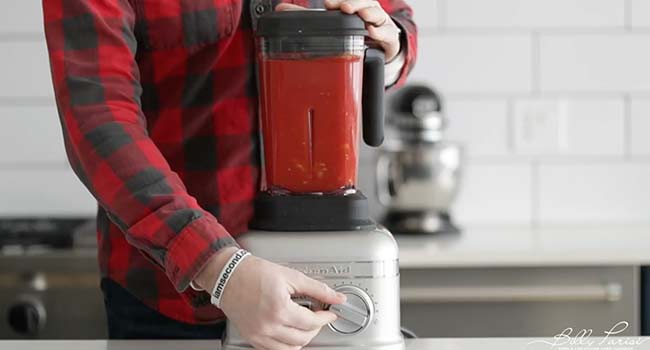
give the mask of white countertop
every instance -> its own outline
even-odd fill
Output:
[[[633,266],[650,265],[650,226],[578,226],[572,228],[568,227],[533,229],[521,227],[467,227],[458,235],[396,235],[400,248],[400,267],[404,269],[413,268],[470,268],[493,267],[539,267],[562,266]],[[20,257],[79,258],[96,259],[96,248],[79,248],[71,251],[42,251],[35,249],[27,251],[5,251],[0,254],[0,259]]]
[[[400,268],[463,268],[486,267],[598,266],[650,265],[650,226],[593,226],[589,227],[531,229],[514,227],[468,228],[458,235],[414,236],[396,235],[400,247]]]
[[[581,344],[562,344],[552,345],[555,340],[550,338],[480,338],[420,339],[407,341],[405,350],[544,350],[566,349],[571,350],[587,349],[600,350],[606,349],[615,350],[650,350],[650,338],[628,337],[630,338],[595,338],[583,339]],[[213,341],[0,341],[0,350],[12,350],[16,349],[25,350],[219,350],[219,341]],[[592,345],[586,344],[590,340]],[[576,342],[580,339],[571,339]],[[568,341],[560,339],[559,341]]]

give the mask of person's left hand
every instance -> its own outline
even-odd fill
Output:
[[[368,32],[370,38],[377,42],[385,52],[386,62],[390,62],[400,51],[400,30],[391,17],[387,14],[378,1],[372,0],[325,0],[325,7],[330,10],[334,10],[338,9],[347,14],[356,14],[365,21]],[[282,3],[276,6],[277,11],[305,9],[297,5],[286,3]]]

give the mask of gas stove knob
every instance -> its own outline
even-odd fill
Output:
[[[373,307],[373,302],[367,293],[363,290],[354,286],[343,286],[335,289],[336,291],[346,295],[347,299],[344,304],[332,305],[328,309],[338,316],[337,320],[328,326],[335,332],[349,335],[358,333],[367,327],[371,320],[374,312]]]
[[[45,309],[41,301],[35,298],[27,297],[22,297],[9,308],[8,317],[9,324],[14,331],[20,334],[31,336],[35,336],[45,327],[46,321],[46,314]]]

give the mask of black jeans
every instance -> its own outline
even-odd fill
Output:
[[[145,305],[114,281],[104,278],[101,282],[101,288],[103,292],[108,324],[108,333],[109,339],[220,339],[225,328],[225,322],[209,325],[194,325],[181,322],[168,318]]]

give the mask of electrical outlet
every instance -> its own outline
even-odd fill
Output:
[[[568,148],[567,132],[567,124],[568,102],[560,100],[523,100],[515,103],[513,112],[513,137],[514,149],[516,153],[529,155],[548,154],[553,154],[560,153]]]

